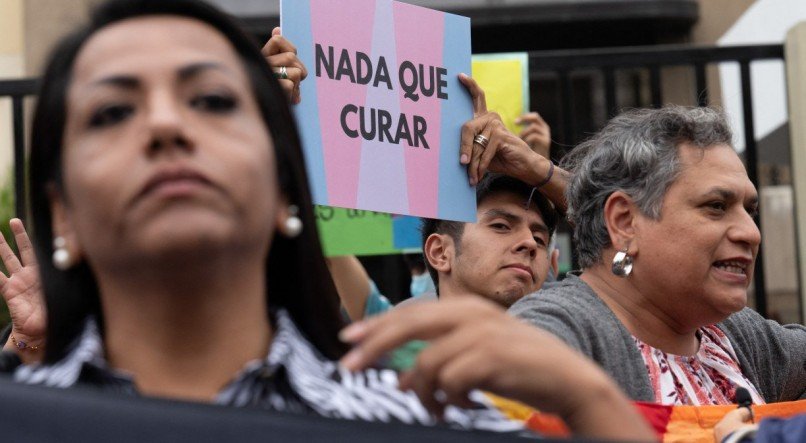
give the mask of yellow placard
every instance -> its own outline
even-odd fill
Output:
[[[515,120],[523,114],[529,112],[529,98],[528,57],[527,53],[507,53],[503,54],[496,54],[474,55],[472,61],[472,76],[485,92],[488,110],[497,112],[502,118],[507,128],[515,134],[519,134],[522,128],[515,124]]]

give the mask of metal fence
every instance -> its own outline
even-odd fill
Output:
[[[26,171],[25,126],[24,98],[35,95],[37,86],[36,79],[23,79],[21,80],[8,80],[0,81],[0,98],[11,97],[14,154],[13,158],[14,166],[15,212],[22,220],[27,213],[27,189],[25,183]]]
[[[584,131],[577,127],[573,105],[574,90],[571,77],[577,71],[599,71],[603,78],[604,99],[602,103],[606,117],[618,113],[616,76],[618,71],[639,69],[648,71],[649,106],[664,105],[662,69],[667,67],[688,66],[695,70],[694,101],[701,106],[709,105],[709,97],[706,70],[707,66],[726,62],[737,62],[740,68],[743,103],[744,132],[746,143],[745,157],[749,176],[754,185],[759,186],[757,144],[754,129],[752,96],[750,92],[751,76],[751,64],[756,61],[767,60],[784,60],[784,51],[782,45],[721,47],[696,47],[672,45],[630,48],[530,52],[530,77],[532,81],[544,78],[547,74],[556,76],[560,82],[553,94],[559,114],[559,123],[554,129],[559,131],[557,141],[567,146],[572,146],[584,136]],[[16,214],[21,217],[25,217],[27,197],[25,182],[25,115],[23,104],[25,97],[36,95],[36,79],[0,81],[0,98],[11,97],[13,112],[14,166]],[[754,284],[757,310],[763,315],[767,315],[767,303],[762,255],[759,251],[755,274]]]

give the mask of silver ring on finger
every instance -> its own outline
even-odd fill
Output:
[[[287,79],[289,78],[287,70],[287,67],[283,66],[282,65],[279,69],[279,70],[280,71],[275,73],[276,78],[281,79]]]
[[[474,137],[473,142],[481,146],[482,150],[486,149],[489,143],[489,139],[483,135],[479,134]]]

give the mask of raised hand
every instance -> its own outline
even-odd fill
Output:
[[[298,57],[296,47],[282,36],[280,28],[277,27],[273,29],[271,38],[264,46],[261,51],[275,73],[281,86],[286,93],[290,103],[297,104],[301,102],[301,98],[299,85],[307,76],[307,69]]]
[[[518,136],[527,143],[533,151],[550,160],[551,131],[549,126],[537,112],[531,112],[521,116],[516,120],[516,124],[523,126],[523,129]]]
[[[515,319],[493,304],[476,296],[469,295],[459,299],[420,303],[393,309],[390,313],[351,325],[341,333],[342,339],[356,346],[342,359],[341,364],[349,370],[359,370],[372,364],[385,354],[410,340],[426,340],[431,343],[418,357],[413,369],[401,375],[399,388],[413,390],[427,409],[439,417],[446,405],[469,406],[468,393],[472,390],[482,390],[520,401],[545,411],[560,414],[577,433],[601,438],[624,439],[653,439],[653,435],[626,397],[597,366],[550,334]]]
[[[8,271],[9,275],[0,273],[0,292],[8,307],[12,321],[12,334],[5,346],[5,349],[15,349],[24,363],[39,362],[44,354],[46,327],[46,310],[38,270],[38,266],[33,247],[21,220],[15,218],[10,221],[10,226],[20,253],[19,259],[1,234],[0,236],[0,257]]]
[[[459,78],[471,95],[474,108],[474,118],[464,124],[461,131],[460,154],[460,163],[467,166],[470,185],[476,185],[488,171],[505,174],[531,185],[540,187],[540,191],[549,198],[560,211],[564,211],[567,205],[564,194],[570,175],[559,167],[553,167],[549,159],[537,153],[523,140],[508,130],[498,114],[487,111],[485,93],[473,79],[461,73]],[[477,141],[477,136],[482,136],[481,143]]]
[[[507,174],[527,183],[534,180],[535,170],[540,159],[525,142],[509,131],[498,114],[487,111],[485,93],[472,78],[460,74],[460,80],[466,87],[470,93],[473,100],[474,112],[474,118],[464,124],[461,131],[460,162],[467,165],[470,184],[475,185],[481,180],[487,171]],[[476,137],[480,135],[487,139],[486,145],[476,142]]]

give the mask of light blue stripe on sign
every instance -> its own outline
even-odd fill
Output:
[[[292,107],[297,121],[305,120],[307,124],[302,128],[298,123],[304,154],[305,162],[314,203],[321,205],[328,205],[328,196],[323,152],[321,131],[318,118],[318,101],[315,74],[314,45],[311,26],[310,0],[281,0],[281,16],[282,30],[284,37],[296,45],[298,52],[297,56],[309,70],[310,75],[308,79],[300,83],[302,102]]]
[[[458,78],[459,73],[471,74],[471,47],[470,22],[468,18],[445,13],[445,23],[443,57],[443,65],[448,71],[448,83],[447,92],[450,98],[459,102],[456,107],[442,106],[441,123],[439,194],[439,219],[476,222],[476,210],[475,187],[469,186],[466,167],[459,162],[459,154],[461,126],[473,117],[471,97]]]

